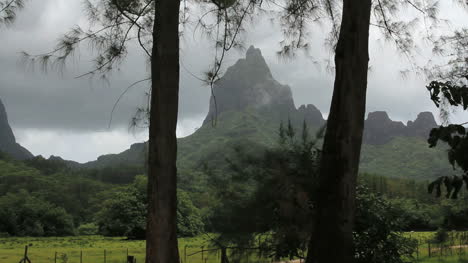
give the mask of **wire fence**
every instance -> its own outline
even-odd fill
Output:
[[[33,247],[25,246],[23,254],[18,253],[16,259],[10,262],[29,263],[140,263],[144,263],[145,247],[131,248],[113,248],[109,249],[97,248],[90,248],[67,250],[60,250],[60,247],[39,251]],[[445,234],[421,237],[417,236],[417,232],[414,237],[408,236],[416,241],[416,250],[409,262],[441,262],[448,258],[468,259],[468,232],[453,232],[446,232]],[[185,245],[179,249],[180,263],[222,263],[222,249],[204,246]],[[265,257],[253,250],[242,253],[234,253],[233,248],[228,253],[229,258],[235,256],[239,262],[248,263],[252,262],[259,263],[269,263],[275,260]],[[299,263],[300,259],[293,262]]]

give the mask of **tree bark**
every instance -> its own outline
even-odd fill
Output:
[[[354,261],[353,233],[356,183],[358,171],[365,115],[367,81],[369,58],[368,49],[371,0],[343,0],[343,13],[340,32],[335,55],[336,73],[332,101],[323,148],[321,163],[317,204],[317,216],[315,226],[309,246],[309,251],[306,261],[308,263],[349,263]]]
[[[148,158],[148,214],[146,240],[146,263],[179,263],[178,243],[176,232],[176,191],[177,183],[176,178],[177,170],[176,166],[177,150],[176,129],[178,112],[179,84],[179,16],[180,0],[157,0],[155,6],[155,19],[153,31],[153,45],[151,61],[151,73],[152,79]]]

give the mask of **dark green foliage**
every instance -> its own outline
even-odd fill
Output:
[[[431,195],[434,189],[436,193],[436,197],[440,197],[442,192],[442,186],[446,186],[445,187],[447,191],[446,194],[446,198],[447,198],[457,199],[460,191],[463,185],[463,183],[465,183],[468,189],[468,175],[458,176],[454,175],[456,176],[443,176],[432,182],[428,185],[428,191]]]
[[[364,144],[362,148],[360,164],[360,171],[364,173],[369,173],[376,174],[387,177],[394,177],[418,180],[431,180],[443,174],[451,172],[452,168],[446,157],[446,152],[447,146],[442,144],[434,148],[427,147],[427,142],[421,138],[415,137],[395,137],[387,143],[383,145],[374,145]]]
[[[25,160],[24,164],[30,167],[34,168],[38,170],[43,174],[45,175],[49,175],[63,171],[69,170],[67,165],[63,160],[57,159],[52,159],[48,160],[42,157],[43,156],[38,156],[33,158]]]
[[[455,176],[444,176],[440,177],[429,185],[428,190],[431,194],[435,188],[438,198],[441,194],[441,187],[443,183],[447,191],[447,198],[457,199],[460,190],[464,181],[468,189],[468,135],[463,124],[451,124],[446,126],[442,126],[431,130],[428,142],[430,147],[435,147],[439,140],[448,144],[449,148],[448,153],[448,159],[455,170],[458,165],[466,174],[461,177]],[[432,81],[427,87],[431,95],[431,99],[438,108],[448,107],[441,102],[444,101],[450,106],[457,107],[461,106],[464,110],[468,109],[468,86],[448,81],[449,82]]]
[[[448,103],[453,106],[463,106],[464,110],[468,109],[468,87],[465,85],[461,86],[456,84],[449,81],[445,82],[436,81],[432,81],[427,87],[427,88],[431,95],[431,99],[435,104],[439,108],[442,98],[447,100]]]
[[[104,204],[103,208],[97,215],[97,223],[99,227],[99,232],[106,236],[126,236],[132,239],[143,239],[145,236],[146,214],[146,206],[144,202],[138,199],[134,192],[128,189],[114,194],[112,199],[107,200]]]
[[[104,168],[98,168],[84,169],[80,171],[80,172],[85,174],[92,178],[106,183],[119,184],[131,184],[134,180],[137,175],[144,173],[144,166],[135,165],[115,164],[117,165],[102,167]]]
[[[315,146],[317,141],[308,137],[307,128],[303,129],[302,135],[298,137],[290,121],[285,129],[280,125],[278,146],[267,150],[262,154],[251,155],[242,148],[237,148],[237,158],[229,160],[231,173],[219,175],[214,175],[210,181],[219,201],[210,220],[214,231],[221,233],[214,241],[215,245],[226,247],[236,245],[241,247],[260,246],[263,253],[277,258],[302,256],[309,240],[308,234],[312,225],[313,197],[319,152]]]
[[[63,171],[60,167],[59,172],[55,172],[55,165],[49,165],[47,160],[40,160],[38,167],[51,174],[46,174],[28,165],[37,165],[37,163],[27,165],[23,162],[17,161],[10,161],[0,160],[0,196],[16,195],[20,192],[32,198],[43,201],[55,207],[59,207],[65,210],[67,214],[72,216],[74,225],[78,225],[82,222],[88,222],[95,212],[97,212],[105,192],[114,187],[110,185],[106,185],[82,175],[69,171]],[[8,200],[13,202],[13,198]]]
[[[290,124],[286,127],[281,125],[279,132],[279,143],[277,147],[267,149],[263,155],[249,155],[239,148],[236,160],[230,160],[231,173],[219,175],[212,174],[211,182],[219,201],[218,206],[214,209],[211,221],[214,231],[221,234],[213,239],[213,243],[220,247],[252,247],[257,248],[266,255],[278,258],[304,257],[309,240],[314,218],[317,167],[320,151],[315,148],[316,140],[310,138],[305,126],[301,134],[297,134]],[[407,226],[404,222],[407,218],[403,210],[380,195],[372,193],[364,187],[360,187],[357,201],[358,207],[355,237],[356,241],[356,259],[360,262],[403,262],[402,257],[414,252],[414,243],[403,237],[399,232]],[[394,191],[407,182],[399,182],[395,184],[390,180],[385,189]],[[365,176],[365,182],[380,180],[375,177]],[[407,187],[408,194],[413,191],[414,187]]]
[[[74,235],[74,230],[73,219],[65,210],[37,197],[30,196],[28,192],[24,190],[15,193],[8,193],[0,198],[0,232],[7,233],[13,236],[59,236]]]
[[[464,172],[468,171],[468,154],[466,154],[468,151],[468,139],[465,128],[461,125],[451,124],[445,127],[441,126],[439,128],[435,128],[431,130],[429,139],[428,140],[430,147],[435,147],[439,140],[448,144],[450,148],[448,151],[448,159],[455,169],[455,165],[459,166]]]
[[[466,222],[468,222],[468,205],[466,204],[468,200],[466,199],[467,198],[449,202],[442,205],[440,213],[444,216],[440,227],[449,230],[467,230],[468,228]]]
[[[399,218],[402,223],[397,230],[406,231],[434,231],[441,224],[442,220],[440,212],[437,205],[431,204],[423,203],[415,199],[397,198],[399,199],[393,199],[389,201],[394,208],[398,208],[399,212]]]
[[[96,220],[99,227],[99,233],[108,236],[126,236],[132,239],[145,239],[147,196],[146,192],[147,186],[147,178],[144,176],[137,176],[133,184],[116,191],[109,199],[104,202],[102,209],[96,216]],[[200,233],[204,228],[201,215],[198,209],[193,204],[188,193],[179,189],[178,194],[177,226],[179,236],[194,236]]]
[[[97,235],[99,230],[97,225],[94,223],[86,223],[88,224],[83,224],[79,226],[77,230],[79,236],[80,235]]]
[[[447,143],[450,147],[448,153],[448,157],[451,164],[455,166],[455,164],[462,168],[464,171],[468,171],[468,146],[468,140],[466,130],[462,125],[456,125],[452,124],[445,127],[443,126],[433,129],[428,140],[430,147],[436,146],[438,141],[440,140]],[[441,107],[441,100],[447,101],[450,105],[455,107],[462,106],[464,110],[468,109],[468,87],[465,85],[461,86],[451,82],[446,82],[432,81],[427,87],[431,95],[431,99],[437,107]]]
[[[406,223],[401,215],[401,211],[384,198],[368,191],[369,190],[362,186],[357,189],[356,214],[356,218],[354,234],[355,254],[355,260],[359,263],[399,263],[405,262],[403,257],[410,257],[415,252],[416,246],[415,241],[405,237],[398,232]]]
[[[203,222],[200,210],[192,203],[189,193],[182,190],[178,190],[177,195],[177,227],[178,235],[182,237],[190,237],[195,236],[203,232],[204,228],[204,222]]]
[[[441,228],[437,230],[433,240],[433,242],[438,243],[443,243],[447,241],[449,237],[449,234],[445,228]]]

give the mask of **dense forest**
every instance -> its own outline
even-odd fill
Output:
[[[60,236],[86,234],[100,234],[112,236],[126,236],[130,238],[144,238],[146,197],[146,176],[134,167],[115,167],[82,169],[72,168],[62,159],[45,159],[39,156],[29,160],[17,161],[2,153],[0,161],[0,205],[1,217],[0,232],[2,236]],[[178,177],[178,227],[180,236],[194,236],[198,234],[224,231],[218,223],[228,219],[215,218],[223,215],[230,206],[246,206],[244,202],[250,198],[258,201],[266,199],[274,203],[276,190],[272,177],[277,171],[269,167],[283,155],[289,155],[288,163],[292,166],[299,157],[292,154],[304,147],[298,142],[283,142],[278,138],[272,147],[258,148],[253,152],[251,147],[240,144],[233,148],[233,153],[225,158],[225,164],[221,170],[218,163],[206,163],[198,170],[180,170]],[[468,217],[468,197],[462,192],[459,200],[441,199],[427,193],[428,180],[417,180],[388,177],[364,173],[359,176],[360,185],[398,210],[403,223],[399,227],[401,231],[427,231],[442,228],[452,230],[466,230]],[[267,187],[274,192],[261,197],[256,196],[259,186]],[[296,173],[294,166],[290,174]],[[273,215],[262,215],[269,218]],[[294,180],[300,180],[300,175]]]

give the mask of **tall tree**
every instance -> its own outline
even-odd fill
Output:
[[[368,45],[371,8],[372,0],[344,0],[342,21],[340,33],[335,53],[335,61],[336,71],[334,89],[326,133],[323,146],[319,182],[316,229],[313,233],[310,249],[314,252],[309,254],[306,262],[351,262],[354,257],[353,238],[353,231],[356,185],[364,124],[368,66],[369,62]],[[334,253],[329,253],[332,248]]]
[[[396,47],[407,55],[413,43],[410,32],[405,26],[409,27],[410,23],[405,23],[395,18],[399,10],[410,5],[425,17],[436,21],[436,8],[430,3],[392,0],[388,1],[354,0],[343,0],[341,22],[340,27],[336,23],[337,19],[334,12],[335,1],[327,0],[329,13],[333,25],[332,36],[336,36],[337,42],[335,50],[335,80],[333,94],[324,142],[320,170],[317,203],[317,216],[309,247],[309,252],[306,262],[310,263],[341,262],[354,262],[353,232],[355,212],[356,180],[358,174],[366,105],[367,75],[369,64],[369,30],[371,24],[382,30],[384,34],[395,43]]]
[[[44,67],[48,67],[50,61],[63,64],[81,42],[90,41],[98,50],[95,68],[82,76],[88,75],[99,74],[103,76],[124,58],[127,53],[126,44],[133,39],[136,39],[149,58],[151,65],[151,75],[147,80],[151,80],[150,99],[148,106],[149,116],[148,193],[149,203],[148,207],[147,228],[146,263],[179,262],[176,230],[176,157],[177,153],[176,130],[178,107],[179,79],[179,23],[180,1],[166,0],[102,0],[94,3],[86,0],[88,13],[91,21],[101,25],[98,29],[93,28],[87,31],[77,27],[67,34],[63,38],[52,52],[36,56],[25,54],[26,58],[33,60],[39,59]]]
[[[178,111],[179,85],[179,17],[180,0],[157,0],[155,6],[155,17],[153,31],[153,47],[151,61],[151,75],[152,79],[150,113],[149,130],[148,177],[148,215],[146,249],[146,263],[158,263],[179,262],[178,244],[176,231],[177,197],[177,170],[176,166],[177,154],[177,146],[176,131]]]

